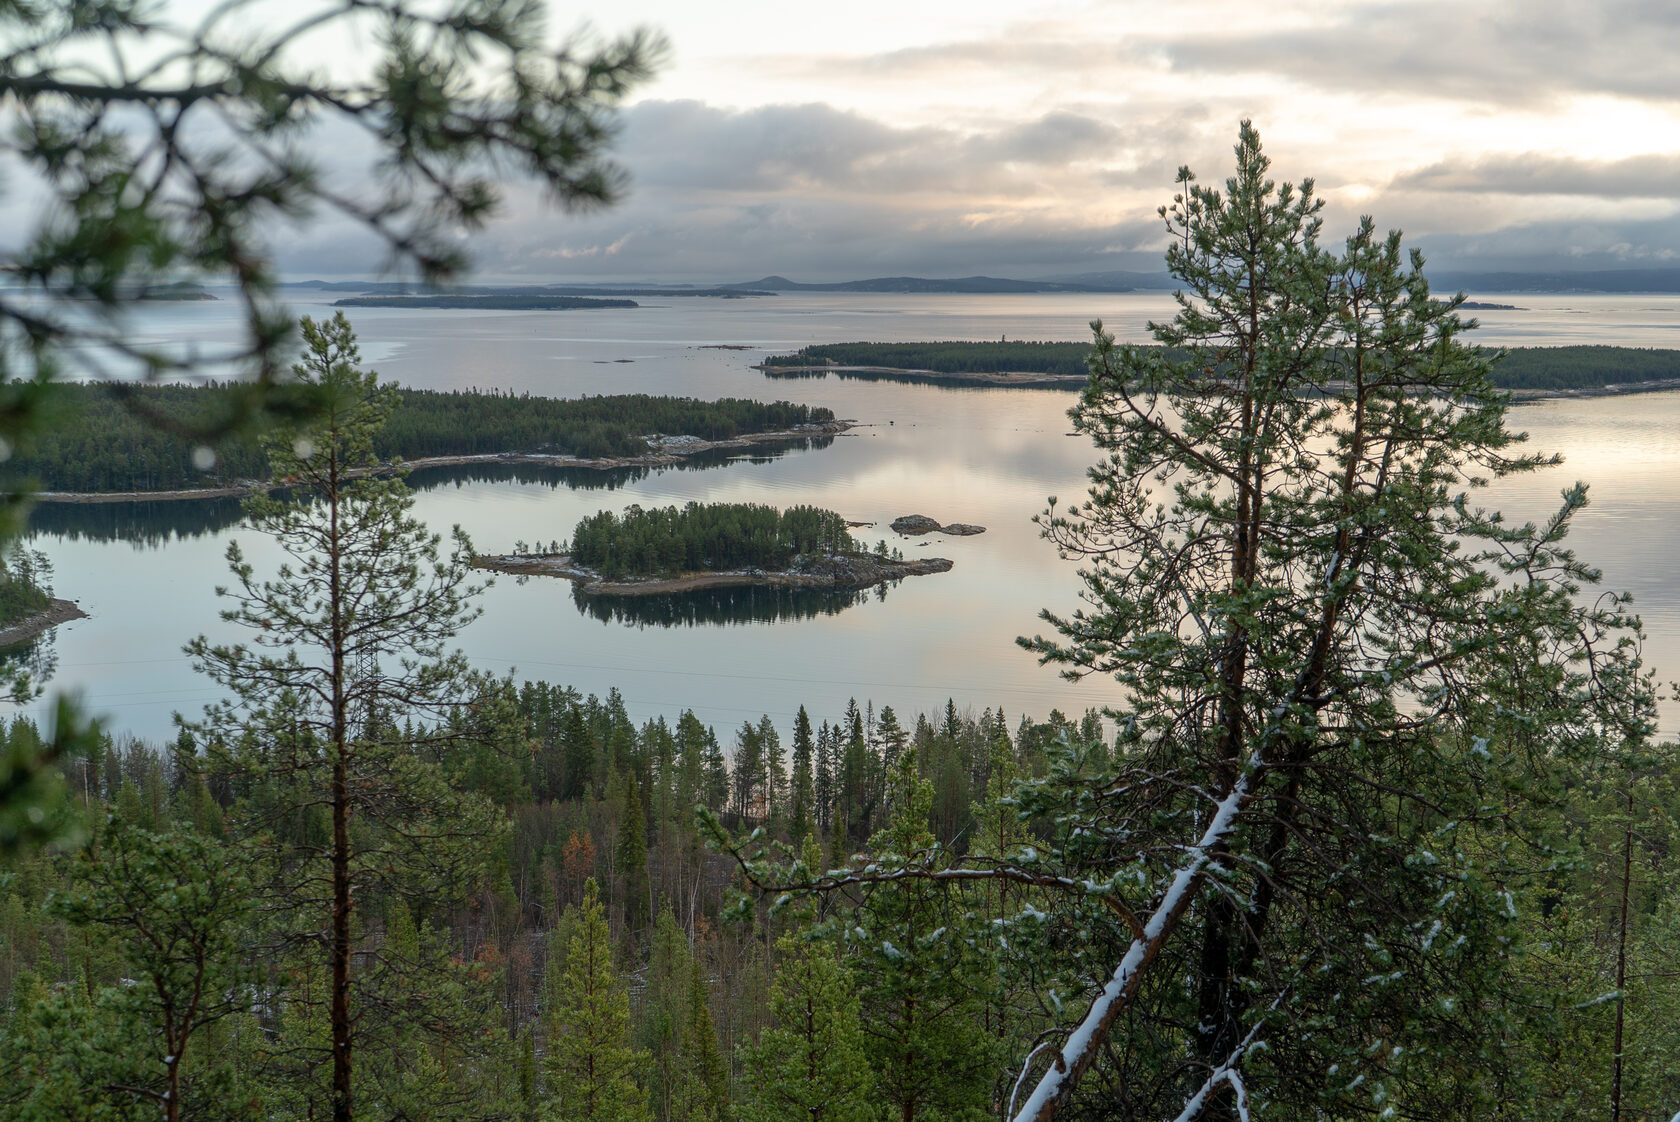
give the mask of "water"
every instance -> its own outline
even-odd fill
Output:
[[[723,733],[767,713],[785,728],[801,703],[819,720],[838,716],[851,696],[907,712],[1002,706],[1010,718],[1097,707],[1116,698],[1108,681],[1065,682],[1014,645],[1015,636],[1040,632],[1039,609],[1068,613],[1079,604],[1075,565],[1058,560],[1029,521],[1049,495],[1080,497],[1092,449],[1069,432],[1067,391],[958,389],[833,379],[769,381],[750,367],[765,355],[820,341],[942,339],[1084,339],[1095,316],[1123,339],[1143,340],[1146,321],[1172,315],[1171,297],[1160,294],[995,296],[792,294],[753,300],[664,299],[635,310],[525,313],[356,309],[365,362],[398,383],[424,388],[493,387],[561,396],[631,392],[799,399],[860,422],[826,448],[724,458],[722,466],[613,473],[463,469],[415,474],[419,515],[440,530],[459,522],[486,553],[567,536],[578,518],[604,507],[714,501],[810,502],[877,525],[854,532],[871,542],[885,536],[911,556],[948,556],[956,568],[853,598],[716,592],[643,608],[582,607],[566,580],[500,578],[483,598],[484,615],[458,641],[476,666],[602,693],[618,686],[636,719],[689,709]],[[172,712],[194,714],[218,693],[179,652],[188,637],[237,638],[216,616],[228,540],[238,538],[259,571],[272,570],[277,555],[260,537],[239,529],[232,503],[159,504],[43,510],[34,544],[53,557],[59,594],[78,599],[92,617],[57,629],[54,689],[71,688],[115,727],[153,738],[170,734]],[[1550,401],[1518,408],[1513,423],[1568,459],[1564,469],[1500,485],[1489,502],[1537,518],[1576,477],[1592,482],[1593,503],[1578,521],[1573,545],[1604,570],[1607,586],[1632,590],[1650,634],[1646,656],[1665,677],[1680,677],[1680,596],[1672,561],[1680,550],[1680,393]],[[1479,312],[1485,344],[1680,346],[1680,296],[1532,296],[1484,296],[1524,310]],[[184,347],[230,339],[237,323],[229,303],[164,305],[137,327],[146,340]],[[989,527],[979,537],[896,539],[885,524],[908,512]],[[299,313],[330,315],[326,302],[297,301]],[[1680,731],[1680,706],[1665,706],[1664,728]]]

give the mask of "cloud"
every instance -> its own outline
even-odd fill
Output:
[[[1673,198],[1680,183],[1680,154],[1643,155],[1614,160],[1587,160],[1545,153],[1518,153],[1479,158],[1458,158],[1435,163],[1394,177],[1392,186],[1402,189],[1451,192],[1488,192],[1523,195],[1576,195],[1603,198]]]

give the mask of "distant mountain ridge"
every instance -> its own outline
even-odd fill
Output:
[[[1476,272],[1448,270],[1429,277],[1432,287],[1439,292],[1454,291],[1512,293],[1680,293],[1680,268],[1626,269],[1569,272],[1518,272],[1514,271]]]

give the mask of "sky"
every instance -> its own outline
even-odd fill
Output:
[[[1164,232],[1155,208],[1170,201],[1180,165],[1215,183],[1227,176],[1239,119],[1253,119],[1280,180],[1314,178],[1332,235],[1351,230],[1363,213],[1424,249],[1434,271],[1539,271],[1680,267],[1680,86],[1671,71],[1680,51],[1680,5],[1670,0],[1345,2],[873,0],[815,3],[757,0],[616,0],[550,6],[555,37],[586,27],[603,37],[646,26],[670,44],[656,77],[636,90],[623,112],[617,151],[631,188],[618,207],[589,216],[556,212],[526,186],[510,184],[502,215],[472,245],[481,278],[549,280],[745,281],[773,272],[806,282],[887,275],[1048,277],[1114,269],[1160,271]],[[284,237],[280,256],[288,273],[367,273],[368,246],[329,223]]]

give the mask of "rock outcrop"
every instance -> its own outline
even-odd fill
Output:
[[[919,535],[934,532],[940,532],[954,536],[971,536],[985,532],[985,527],[971,524],[955,523],[943,525],[933,518],[919,514],[911,514],[896,518],[890,525],[892,530],[902,535]]]

